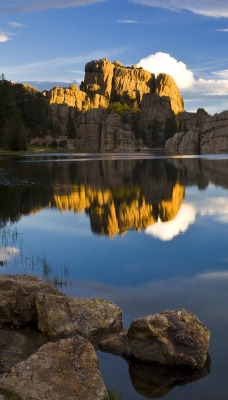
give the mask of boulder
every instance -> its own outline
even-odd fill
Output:
[[[94,299],[72,298],[60,296],[41,294],[37,299],[38,327],[41,331],[43,333],[55,338],[71,337],[77,334],[82,336],[90,340],[94,343],[98,340],[100,336],[106,333],[110,333],[119,332],[122,328],[122,313],[121,309],[111,302],[101,299]]]
[[[100,346],[101,350],[103,350],[128,357],[133,357],[139,360],[151,362],[170,367],[178,366],[183,366],[200,369],[205,366],[208,356],[208,350],[210,333],[206,327],[199,321],[197,317],[190,312],[184,309],[174,311],[167,310],[160,314],[151,315],[133,321],[128,329],[101,341]]]
[[[53,343],[48,343],[44,345],[34,354],[25,361],[18,364],[5,376],[0,379],[0,387],[12,390],[19,394],[25,400],[61,400],[65,399],[70,400],[108,400],[108,394],[100,374],[98,367],[98,362],[95,351],[91,343],[78,335],[73,338],[66,339]]]
[[[4,326],[20,327],[24,325],[37,324],[36,298],[39,293],[53,294],[64,297],[64,296],[59,290],[55,289],[52,285],[33,276],[25,275],[0,275],[0,328]]]

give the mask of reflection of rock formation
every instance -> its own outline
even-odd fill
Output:
[[[131,190],[126,187],[122,187],[112,191],[107,189],[103,191],[94,189],[82,185],[69,187],[67,191],[70,194],[56,194],[62,188],[56,188],[54,196],[54,201],[57,208],[62,211],[70,210],[76,212],[80,212],[84,210],[90,215],[91,227],[93,232],[110,236],[123,233],[129,230],[135,229],[139,230],[144,229],[153,224],[159,217],[166,221],[174,218],[178,212],[184,198],[184,187],[177,183],[173,188],[171,200],[162,200],[157,205],[154,199],[154,204],[147,202],[144,195],[139,187]]]
[[[184,198],[185,191],[183,186],[178,183],[177,182],[173,188],[172,196],[171,200],[166,200],[162,201],[159,205],[159,215],[161,220],[164,221],[169,221],[175,218],[179,210]]]
[[[46,207],[57,207],[60,211],[68,210],[79,212],[84,210],[89,215],[93,231],[106,234],[112,236],[130,229],[144,229],[150,225],[154,226],[158,218],[163,222],[172,220],[176,217],[184,197],[184,187],[196,185],[199,189],[204,189],[210,184],[228,188],[228,160],[196,159],[184,158],[154,159],[144,160],[139,154],[139,159],[119,159],[97,160],[91,159],[87,162],[79,162],[75,160],[62,163],[55,161],[55,156],[49,156],[49,162],[45,162],[39,157],[39,162],[23,162],[16,164],[5,160],[0,171],[0,225],[4,225],[7,221],[15,222],[24,215],[41,210]]]
[[[129,365],[129,372],[131,379],[133,385],[136,391],[147,398],[154,398],[161,397],[165,396],[168,392],[176,386],[183,385],[200,379],[204,377],[209,374],[210,370],[210,361],[208,357],[208,361],[206,365],[203,369],[198,370],[182,368],[169,368],[151,364],[145,364],[137,362],[133,360],[126,360]]]

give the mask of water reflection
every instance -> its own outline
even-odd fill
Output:
[[[210,373],[210,357],[208,356],[207,362],[204,368],[199,370],[195,370],[187,368],[169,368],[156,365],[147,364],[143,364],[132,360],[126,360],[129,366],[129,373],[131,380],[133,386],[138,393],[147,398],[160,398],[165,396],[176,386],[182,386],[194,381],[198,380],[204,377]]]
[[[133,319],[165,310],[185,307],[197,315],[212,332],[210,354],[213,361],[212,371],[205,378],[186,386],[176,386],[174,390],[168,391],[173,387],[201,377],[171,375],[161,371],[161,379],[154,370],[141,369],[136,365],[129,365],[134,390],[131,383],[126,362],[118,357],[105,354],[99,355],[101,369],[107,386],[123,394],[123,398],[137,400],[145,396],[165,393],[168,400],[199,398],[203,400],[226,399],[228,395],[227,381],[228,351],[227,341],[228,283],[227,233],[228,211],[227,191],[228,185],[228,158],[219,159],[203,158],[178,158],[138,159],[134,158],[114,159],[98,159],[76,160],[74,156],[61,158],[45,156],[45,161],[39,156],[34,163],[32,157],[0,161],[0,229],[17,228],[19,233],[15,243],[13,235],[6,235],[0,245],[1,273],[30,273],[63,284],[62,289],[68,295],[72,296],[105,298],[119,305],[123,310],[124,325],[128,326]],[[11,256],[16,257],[17,265],[13,264]],[[21,253],[19,257],[14,252],[14,248]],[[64,286],[69,277],[71,285]]]
[[[163,240],[169,240],[180,233],[185,231],[194,221],[197,210],[192,205],[182,204],[185,197],[185,188],[190,185],[195,185],[204,190],[211,183],[228,188],[228,160],[194,159],[158,159],[150,160],[137,159],[111,160],[105,160],[82,162],[71,161],[54,163],[51,159],[49,163],[26,161],[21,160],[8,161],[7,168],[0,168],[0,183],[2,178],[2,185],[0,185],[0,214],[1,224],[18,221],[22,215],[36,213],[46,207],[55,208],[62,212],[69,211],[80,213],[84,211],[89,218],[92,232],[105,235],[112,236],[123,234],[129,230],[144,230],[148,233]],[[221,220],[226,221],[228,212],[226,199],[216,200],[204,205],[199,212],[212,214],[215,207],[222,209]]]

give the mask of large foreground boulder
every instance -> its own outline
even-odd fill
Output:
[[[102,340],[100,346],[101,350],[128,357],[133,357],[139,360],[152,362],[171,367],[176,366],[184,366],[199,369],[205,366],[208,356],[208,350],[210,333],[206,327],[199,321],[197,317],[190,312],[184,309],[174,311],[165,311],[160,314],[150,315],[146,317],[134,320],[131,324],[128,330],[123,331],[119,334],[113,335],[106,339]]]
[[[33,276],[25,275],[0,275],[0,327],[7,326],[19,327],[25,325],[36,324],[37,320],[36,303],[36,298],[39,292],[40,293],[58,294],[60,296],[64,295],[50,284]]]
[[[122,329],[122,312],[120,308],[111,302],[101,299],[93,298],[95,299],[71,298],[67,297],[43,294],[37,296],[38,327],[42,333],[46,334],[51,337],[58,338],[70,337],[78,334],[90,340],[94,343],[102,334],[118,332]]]
[[[98,362],[94,348],[90,342],[78,335],[73,338],[66,339],[53,343],[48,343],[44,345],[33,355],[26,360],[12,368],[8,375],[0,379],[0,386],[14,391],[20,395],[25,400],[61,400],[65,399],[70,400],[108,400],[108,394],[100,374],[98,367]]]

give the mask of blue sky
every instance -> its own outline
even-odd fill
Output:
[[[17,82],[38,81],[53,81],[53,87],[56,82],[74,82],[80,83],[83,79],[85,62],[106,57],[112,61],[119,60],[125,65],[139,64],[155,73],[166,72],[173,76],[181,91],[187,111],[195,111],[199,107],[203,107],[211,114],[228,109],[228,3],[223,0],[9,0],[0,0],[0,72],[5,74],[6,79]]]

